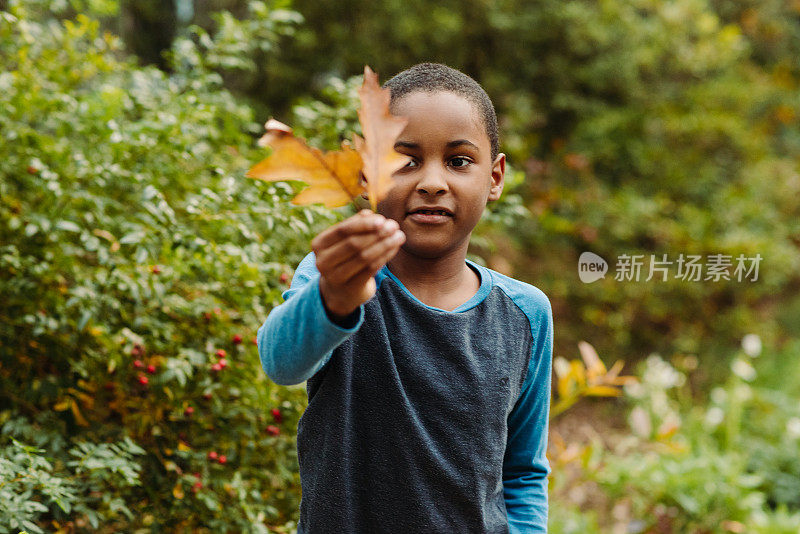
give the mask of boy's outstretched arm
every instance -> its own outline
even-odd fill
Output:
[[[550,303],[542,293],[537,312],[532,318],[533,345],[529,368],[518,400],[508,419],[508,438],[503,467],[504,496],[508,517],[510,534],[546,533],[548,518],[548,476],[551,470],[546,454],[548,442],[553,340],[553,324]]]
[[[263,325],[258,329],[257,338],[259,355],[264,371],[276,384],[287,385],[298,384],[312,376],[327,363],[334,349],[361,326],[363,319],[363,305],[344,320],[335,322],[322,303],[319,285],[320,276],[314,265],[315,256],[312,251],[298,265],[290,288],[282,293],[284,302],[272,310]]]
[[[312,252],[305,257],[297,267],[290,289],[283,292],[284,302],[272,310],[257,334],[258,350],[263,369],[274,382],[283,385],[298,384],[310,378],[327,363],[336,347],[359,328],[364,319],[363,305],[375,292],[374,274],[397,252],[403,240],[396,223],[365,210],[333,226],[316,236],[312,242]]]

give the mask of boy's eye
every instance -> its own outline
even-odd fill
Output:
[[[418,164],[414,159],[411,159],[405,166],[405,168],[415,167],[419,165]]]
[[[450,161],[453,166],[458,168],[460,167],[464,167],[470,164],[471,162],[468,158],[462,157],[455,157],[450,160]]]

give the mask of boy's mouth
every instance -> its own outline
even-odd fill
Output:
[[[414,223],[423,224],[442,224],[447,222],[453,217],[453,213],[447,208],[439,206],[426,206],[413,209],[407,213],[407,218]]]
[[[415,208],[408,212],[407,215],[411,215],[417,213],[427,215],[437,215],[444,216],[453,217],[453,213],[447,208],[439,206],[425,206],[423,207]]]

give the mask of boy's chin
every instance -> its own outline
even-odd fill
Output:
[[[405,242],[401,247],[404,252],[412,256],[424,259],[429,259],[434,260],[446,256],[454,247],[454,243],[444,243],[440,241],[422,239],[416,241],[412,236],[408,236]]]

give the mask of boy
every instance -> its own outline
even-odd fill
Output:
[[[297,444],[302,490],[298,534],[341,533],[519,533],[546,532],[548,510],[547,483],[550,467],[546,457],[553,335],[550,303],[541,290],[465,259],[469,238],[488,201],[499,198],[504,184],[505,156],[499,153],[496,115],[489,97],[473,79],[444,65],[423,63],[401,72],[383,85],[391,89],[391,113],[410,119],[394,147],[412,160],[393,176],[395,186],[378,205],[378,214],[364,210],[318,234],[312,241],[312,251],[300,263],[282,304],[274,308],[258,332],[258,346],[263,369],[274,382],[287,385],[307,381],[308,406],[298,424]]]

